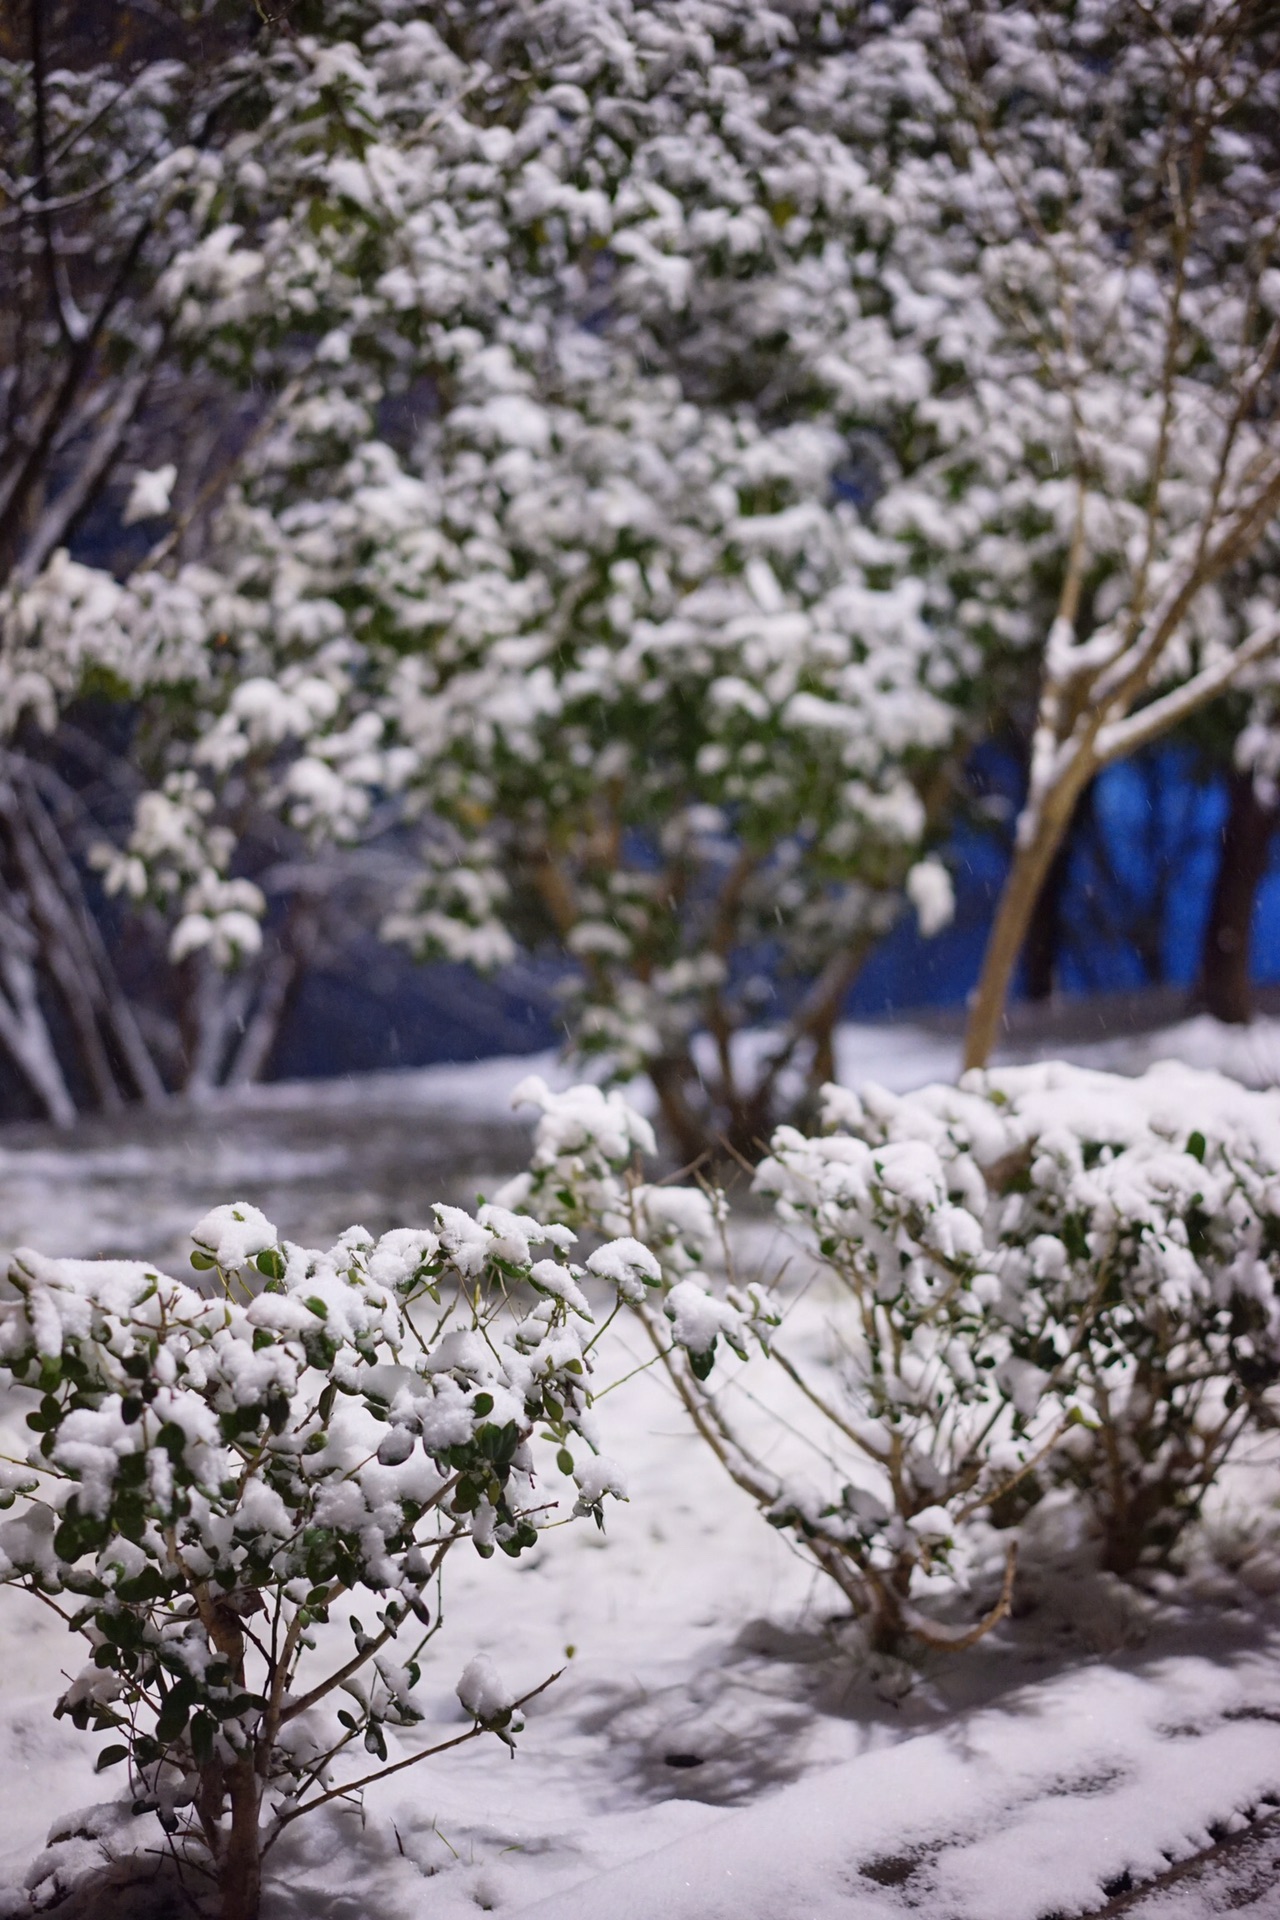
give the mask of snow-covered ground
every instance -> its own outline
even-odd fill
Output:
[[[358,1219],[373,1231],[420,1222],[429,1203],[440,1198],[466,1205],[521,1165],[531,1114],[518,1121],[510,1109],[510,1091],[527,1073],[539,1073],[553,1086],[568,1085],[572,1076],[554,1052],[322,1081],[276,1083],[221,1097],[197,1109],[92,1118],[67,1139],[44,1126],[0,1130],[0,1252],[27,1242],[62,1255],[116,1255],[186,1262],[186,1231],[207,1209],[234,1192],[262,1207],[291,1236],[314,1244]],[[1280,1020],[1259,1020],[1247,1028],[1229,1028],[1201,1016],[1167,1028],[1067,1044],[1051,1036],[1006,1047],[997,1057],[1001,1063],[1053,1056],[1115,1071],[1138,1073],[1161,1057],[1222,1071],[1252,1087],[1280,1084]],[[959,1034],[907,1022],[846,1024],[837,1035],[838,1076],[848,1085],[871,1079],[899,1093],[957,1075],[960,1059]],[[643,1106],[642,1087],[629,1092]]]
[[[931,1920],[1039,1920],[1094,1911],[1280,1801],[1280,1475],[1265,1461],[1242,1462],[1224,1490],[1215,1553],[1202,1546],[1191,1579],[1175,1591],[1144,1595],[1081,1572],[1047,1524],[1028,1552],[1017,1617],[968,1654],[934,1655],[913,1675],[860,1661],[839,1595],[793,1555],[693,1438],[664,1381],[643,1371],[600,1401],[608,1447],[627,1467],[632,1496],[601,1536],[586,1523],[552,1531],[522,1560],[451,1563],[445,1620],[420,1686],[427,1719],[401,1754],[462,1727],[453,1684],[472,1653],[487,1650],[519,1692],[563,1666],[563,1676],[534,1706],[514,1760],[493,1740],[424,1763],[365,1793],[363,1812],[329,1809],[294,1828],[273,1857],[269,1920],[464,1920],[480,1911],[561,1920],[873,1920],[913,1910]],[[502,1113],[513,1081],[537,1063],[524,1059],[342,1083],[261,1089],[184,1137],[7,1146],[0,1160],[1,1236],[59,1252],[116,1250],[177,1258],[181,1225],[240,1185],[296,1211],[282,1226],[316,1240],[361,1191],[376,1229],[513,1161],[521,1141]],[[58,1620],[27,1595],[0,1589],[0,1886],[21,1881],[61,1817],[105,1797],[91,1770],[95,1741],[50,1716],[63,1668],[82,1664]],[[955,1072],[956,1043],[920,1028],[846,1028],[840,1073],[904,1089]],[[1247,1883],[1227,1865],[1128,1907],[1155,1920],[1195,1920],[1218,1911],[1280,1916],[1280,1883],[1252,1854]],[[1137,1068],[1174,1051],[1202,1066],[1238,1040],[1195,1021],[1166,1034],[1061,1051],[1092,1064]],[[449,1163],[440,1143],[381,1192],[361,1143],[384,1136],[413,1143],[449,1133],[467,1164],[414,1193]],[[763,1423],[772,1385],[749,1370],[734,1389],[739,1417]],[[1256,1082],[1280,1030],[1259,1028],[1233,1066]],[[825,1305],[813,1288],[794,1307],[793,1338],[818,1337]],[[790,1405],[772,1444],[798,1458],[815,1443]],[[626,1334],[600,1364],[603,1379],[627,1372]],[[748,1255],[776,1265],[769,1231],[753,1228]],[[1241,1549],[1240,1513],[1251,1512],[1254,1551]]]

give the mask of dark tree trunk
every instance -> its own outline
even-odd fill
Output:
[[[1071,844],[1071,828],[1057,853],[1035,904],[1023,949],[1022,964],[1022,993],[1031,1002],[1048,1002],[1054,990],[1062,941],[1062,910]]]
[[[1222,833],[1222,851],[1203,942],[1197,998],[1205,1010],[1221,1021],[1242,1024],[1252,1018],[1253,1004],[1250,970],[1252,920],[1257,893],[1266,871],[1272,838],[1280,818],[1280,804],[1263,804],[1251,774],[1233,770],[1228,779],[1228,810]]]
[[[251,1748],[228,1771],[228,1780],[231,1820],[218,1864],[217,1877],[221,1897],[220,1920],[259,1920],[262,1868],[259,1823],[260,1784],[255,1768],[254,1754]]]

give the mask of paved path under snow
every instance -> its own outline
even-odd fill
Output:
[[[1216,1920],[1216,1916],[1234,1915],[1239,1920],[1274,1920],[1280,1913],[1280,1813],[1272,1813],[1176,1866],[1145,1887],[1118,1896],[1099,1912],[1098,1920],[1188,1920]]]
[[[1223,1665],[1200,1657],[1173,1658],[1144,1673],[1094,1665],[1024,1689],[1010,1701],[810,1777],[747,1809],[719,1812],[683,1839],[518,1911],[521,1920],[889,1920],[912,1910],[930,1920],[1051,1920],[1103,1910],[1122,1888],[1166,1880],[1160,1891],[1113,1908],[1154,1920],[1196,1920],[1220,1912],[1280,1915],[1273,1872],[1280,1836],[1269,1809],[1280,1807],[1280,1667],[1272,1656]],[[1252,1848],[1214,1849],[1213,1838],[1248,1809],[1262,1818]],[[1207,1850],[1198,1875],[1169,1879],[1169,1866]]]

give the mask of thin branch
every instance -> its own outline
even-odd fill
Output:
[[[262,1850],[264,1858],[284,1828],[297,1818],[337,1798],[345,1798],[424,1760],[455,1748],[479,1737],[491,1730],[482,1723],[478,1723],[464,1733],[348,1783],[333,1788],[315,1799],[278,1816],[275,1830]],[[558,1680],[564,1672],[562,1667],[514,1702],[510,1712],[519,1711]]]
[[[29,585],[54,549],[64,543],[70,528],[86,509],[107,474],[146,395],[160,350],[158,344],[139,369],[122,382],[107,416],[69,483],[59,492],[40,517],[22,555],[17,571],[20,585]]]
[[[912,1635],[933,1648],[960,1651],[970,1648],[991,1631],[1009,1613],[1017,1564],[1017,1544],[1015,1540],[1007,1550],[1005,1570],[1000,1593],[994,1606],[975,1626],[966,1630],[954,1631],[918,1612],[914,1607],[904,1604],[901,1611],[904,1624]]]
[[[52,213],[46,203],[36,209],[51,305],[61,333],[68,346],[76,347],[86,336],[88,323],[75,304],[65,278],[65,269],[55,244]],[[50,196],[48,171],[46,77],[44,51],[44,7],[41,0],[29,0],[34,122],[35,178],[41,201],[47,203]]]
[[[1202,670],[1180,686],[1125,717],[1101,725],[1096,732],[1092,749],[1096,767],[1129,755],[1178,724],[1238,680],[1242,670],[1280,645],[1280,616],[1276,617],[1220,661]]]
[[[302,1696],[283,1707],[278,1716],[278,1726],[286,1725],[316,1704],[337,1688],[396,1636],[403,1621],[402,1615],[392,1624],[384,1627],[381,1633],[367,1641],[361,1649],[340,1667]],[[441,1541],[426,1573],[418,1584],[426,1586],[436,1572],[450,1547],[467,1534],[464,1528],[460,1528]]]

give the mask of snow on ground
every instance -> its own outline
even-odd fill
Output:
[[[30,1242],[53,1254],[147,1257],[184,1263],[188,1225],[233,1191],[263,1208],[290,1236],[315,1242],[357,1220],[374,1230],[418,1222],[436,1198],[466,1205],[521,1163],[528,1127],[510,1112],[510,1090],[528,1073],[539,1073],[555,1088],[574,1077],[555,1053],[549,1053],[333,1080],[277,1083],[218,1097],[199,1108],[88,1118],[69,1139],[46,1127],[22,1126],[0,1130],[0,1250]],[[1050,1034],[1009,1044],[997,1057],[1002,1062],[1055,1056],[1119,1072],[1141,1073],[1157,1058],[1178,1058],[1258,1086],[1280,1083],[1280,1021],[1260,1019],[1247,1028],[1229,1028],[1202,1017],[1161,1029],[1064,1044]],[[870,1079],[900,1093],[957,1075],[960,1059],[959,1034],[907,1022],[848,1023],[837,1033],[838,1076],[849,1085]],[[758,1052],[767,1035],[746,1035],[744,1051]],[[644,1089],[633,1087],[629,1096],[645,1106]]]
[[[316,1244],[357,1220],[376,1232],[391,1226],[421,1224],[433,1200],[470,1205],[478,1191],[490,1192],[523,1161],[532,1114],[512,1115],[511,1089],[531,1072],[562,1088],[575,1077],[554,1052],[333,1080],[275,1083],[216,1098],[198,1108],[89,1118],[68,1139],[43,1126],[0,1131],[0,1250],[31,1243],[50,1253],[73,1256],[145,1257],[185,1265],[189,1225],[231,1194],[259,1205],[289,1237]],[[872,1078],[901,1092],[955,1072],[959,1048],[953,1040],[911,1026],[849,1026],[841,1035],[840,1069],[846,1079]],[[628,1095],[645,1107],[645,1088],[632,1087]]]
[[[1247,1026],[1224,1025],[1205,1013],[1146,1031],[1128,1031],[1092,1040],[1064,1039],[1055,1034],[1052,1010],[1039,1034],[1013,1034],[995,1053],[996,1066],[1057,1057],[1080,1065],[1126,1074],[1141,1074],[1158,1061],[1172,1059],[1202,1070],[1219,1072],[1254,1089],[1280,1085],[1280,1019],[1259,1017]],[[846,1085],[868,1078],[901,1093],[934,1080],[954,1080],[959,1070],[961,1051],[960,1037],[908,1024],[849,1024],[840,1029],[837,1038],[837,1074]]]
[[[1260,1018],[1246,1026],[1227,1026],[1204,1014],[1148,1034],[1100,1042],[1073,1055],[1085,1064],[1127,1073],[1140,1073],[1159,1060],[1173,1058],[1197,1068],[1220,1072],[1250,1087],[1263,1088],[1280,1084],[1280,1021]]]
[[[1113,1889],[1154,1876],[1248,1814],[1280,1804],[1280,1476],[1267,1461],[1241,1464],[1225,1492],[1220,1532],[1231,1538],[1230,1506],[1266,1513],[1259,1549],[1236,1579],[1205,1549],[1188,1588],[1145,1596],[1080,1571],[1051,1536],[1030,1543],[1018,1617],[967,1655],[936,1655],[914,1676],[860,1662],[839,1599],[760,1518],[693,1437],[663,1380],[644,1371],[600,1401],[607,1446],[626,1466],[632,1497],[600,1536],[586,1523],[553,1531],[522,1560],[450,1564],[444,1630],[432,1646],[420,1693],[428,1718],[399,1748],[405,1755],[462,1727],[452,1686],[471,1655],[486,1650],[519,1692],[561,1666],[564,1675],[532,1708],[514,1760],[492,1739],[425,1763],[366,1793],[363,1813],[328,1810],[293,1828],[274,1856],[267,1920],[469,1920],[480,1911],[559,1920],[874,1920],[913,1910],[931,1920],[1041,1920],[1100,1909]],[[555,1061],[523,1059],[333,1084],[262,1088],[183,1133],[5,1146],[0,1162],[5,1235],[64,1253],[112,1248],[178,1259],[179,1228],[242,1181],[295,1211],[286,1228],[321,1239],[319,1224],[362,1195],[374,1229],[408,1218],[514,1164],[522,1137],[502,1112],[512,1083],[531,1068],[563,1080]],[[91,1770],[95,1741],[50,1717],[62,1670],[82,1663],[59,1621],[26,1594],[0,1590],[0,1886],[22,1880],[56,1817],[105,1797]],[[955,1072],[956,1043],[923,1027],[848,1028],[841,1034],[841,1075],[906,1088]],[[1269,1854],[1246,1885],[1228,1867],[1185,1880],[1136,1909],[1153,1920],[1197,1920],[1229,1909],[1280,1916]],[[1237,1039],[1193,1022],[1168,1034],[1117,1041],[1105,1065],[1144,1067],[1153,1049],[1197,1048],[1196,1065],[1218,1064]],[[774,1402],[788,1424],[770,1427],[780,1466],[820,1444],[797,1407]],[[789,1337],[820,1347],[826,1304],[798,1275]],[[774,1384],[755,1362],[732,1389],[739,1417],[762,1425]],[[758,1222],[742,1255],[776,1267],[775,1238]],[[381,1187],[373,1158],[390,1140],[405,1155]],[[625,1343],[603,1358],[602,1379],[628,1371]],[[25,1410],[14,1394],[0,1413],[14,1427]],[[1099,1065],[1098,1044],[1064,1051]]]
[[[1234,1920],[1275,1920],[1280,1872],[1280,1822],[1270,1819],[1231,1834],[1199,1860],[1172,1868],[1160,1887],[1140,1894],[1128,1909],[1141,1920],[1210,1920],[1214,1916],[1234,1915]]]
[[[728,1813],[658,1852],[521,1911],[558,1920],[651,1920],[739,1920],[744,1913],[804,1915],[806,1920],[900,1915],[906,1905],[949,1920],[1029,1920],[1027,1916],[1088,1911],[1107,1883],[1161,1873],[1172,1858],[1208,1841],[1208,1829],[1280,1786],[1274,1717],[1280,1719],[1280,1680],[1273,1656],[1221,1665],[1201,1657],[1158,1661],[1139,1674],[1114,1665],[1095,1666],[1019,1690],[1006,1702],[810,1777],[753,1809]]]

